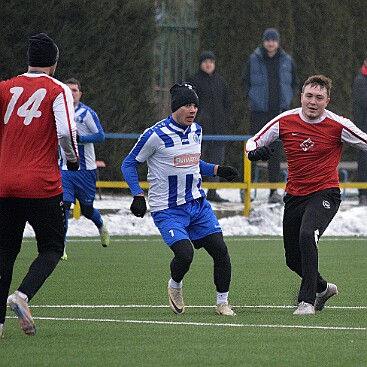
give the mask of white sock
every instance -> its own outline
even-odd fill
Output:
[[[217,292],[217,305],[223,303],[228,303],[228,296],[229,292],[225,292],[221,293],[222,292]]]
[[[19,291],[18,292],[19,297],[26,301],[27,303],[28,301],[28,296],[25,294]]]
[[[0,323],[0,329],[3,329],[4,328],[4,324]]]
[[[170,287],[173,288],[182,288],[182,281],[181,281],[178,283],[171,278],[170,281]]]

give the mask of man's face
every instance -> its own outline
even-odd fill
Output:
[[[210,75],[214,72],[215,68],[215,61],[211,59],[205,59],[200,65],[201,70]]]
[[[265,40],[263,41],[263,45],[267,52],[269,56],[273,56],[277,51],[279,47],[279,42],[275,40],[271,40]]]
[[[327,96],[327,92],[326,88],[321,88],[319,85],[315,86],[307,85],[301,95],[301,100],[302,112],[305,117],[310,120],[315,120],[322,116],[323,113],[330,100],[331,99]]]
[[[72,93],[73,98],[73,102],[74,106],[77,106],[81,98],[82,94],[82,93],[79,89],[78,84],[67,84],[67,85],[70,89]]]
[[[172,116],[175,121],[179,124],[183,126],[191,126],[194,121],[196,114],[197,114],[198,108],[194,103],[191,103],[180,107],[179,109],[172,113]]]

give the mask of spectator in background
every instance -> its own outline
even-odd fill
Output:
[[[24,333],[30,336],[36,335],[36,328],[28,304],[51,274],[57,265],[63,252],[65,228],[65,214],[62,199],[62,190],[60,172],[58,164],[58,143],[64,149],[66,159],[65,164],[69,170],[78,170],[79,164],[77,149],[76,134],[72,96],[68,87],[52,77],[56,69],[59,53],[57,45],[44,32],[31,37],[28,49],[28,72],[0,83],[0,268],[0,340],[4,336],[3,332],[6,312],[6,302],[15,314]],[[17,290],[8,297],[15,261],[21,249],[23,233],[27,221],[33,227],[36,236],[38,255],[31,265],[26,275]]]
[[[203,51],[200,56],[199,60],[200,64],[198,72],[188,78],[187,81],[195,86],[200,102],[200,107],[198,111],[196,121],[203,127],[203,132],[207,135],[217,135],[230,134],[230,125],[229,127],[230,117],[229,88],[223,77],[215,70],[216,66],[216,57],[212,51]],[[226,141],[211,141],[205,140],[202,145],[202,156],[204,160],[220,165],[224,164]],[[207,200],[217,202],[228,202],[228,200],[220,197],[217,193],[215,189],[209,189],[207,193]],[[220,177],[211,177],[207,180],[214,182],[218,182]]]
[[[101,243],[103,247],[107,247],[110,242],[108,231],[99,211],[93,206],[96,190],[96,163],[94,147],[93,143],[99,143],[105,141],[105,135],[97,115],[91,108],[80,102],[82,94],[81,85],[79,81],[74,78],[70,78],[64,83],[70,88],[73,98],[77,131],[77,136],[78,148],[80,159],[80,169],[74,173],[67,170],[65,158],[63,151],[61,149],[61,159],[60,163],[62,175],[62,183],[64,192],[63,197],[66,215],[66,230],[68,227],[68,219],[71,203],[75,203],[78,198],[82,214],[96,225],[100,234]],[[65,236],[65,247],[62,259],[67,261],[66,246],[66,234]]]
[[[367,131],[367,52],[364,56],[364,60],[362,66],[354,80],[353,85],[353,96],[354,100],[353,105],[353,111],[354,121],[357,126],[363,131]],[[362,182],[367,182],[367,151],[359,151],[358,156],[358,164],[357,181]],[[359,189],[359,204],[363,206],[367,206],[367,189]]]
[[[249,58],[245,69],[243,75],[241,83],[242,90],[249,101],[250,117],[250,134],[254,134],[263,128],[266,123],[275,117],[280,113],[290,108],[293,98],[299,91],[299,83],[293,61],[290,55],[283,50],[280,46],[280,36],[278,31],[274,28],[269,28],[264,31],[262,41],[262,45],[256,48]],[[281,141],[276,141],[269,147],[275,150],[273,155],[270,159],[268,165],[268,170],[269,182],[279,182],[280,176],[280,161],[283,149]],[[269,197],[269,203],[275,203],[282,202],[282,197],[278,194],[276,189],[271,189]]]

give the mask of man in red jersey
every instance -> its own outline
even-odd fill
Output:
[[[65,229],[65,220],[62,196],[61,177],[58,164],[58,142],[65,151],[68,163],[68,169],[75,170],[79,169],[73,101],[70,89],[64,84],[52,78],[56,68],[59,52],[57,45],[43,32],[30,38],[28,53],[28,72],[0,83],[0,339],[3,335],[7,303],[17,316],[22,330],[28,335],[34,335],[36,331],[34,322],[28,307],[28,303],[36,293],[55,268],[63,253]],[[24,229],[27,221],[33,228],[37,239],[38,255],[31,265],[28,272],[17,290],[7,298],[9,292],[15,260],[20,251]]]
[[[270,143],[278,139],[282,140],[285,150],[288,163],[288,180],[286,186],[285,206],[283,221],[283,236],[286,260],[287,266],[302,278],[298,299],[298,307],[293,315],[312,315],[323,309],[326,301],[331,297],[338,294],[336,285],[325,281],[318,271],[318,241],[337,212],[340,204],[340,193],[338,171],[337,167],[342,153],[342,146],[344,142],[367,152],[367,134],[356,127],[350,120],[325,110],[330,100],[331,80],[323,75],[316,75],[308,78],[303,85],[301,97],[301,107],[281,113],[269,122],[252,138],[247,142],[246,149],[248,158],[253,161],[269,159],[271,152],[268,147]]]

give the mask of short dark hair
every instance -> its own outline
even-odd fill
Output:
[[[68,79],[63,83],[68,84],[74,84],[78,85],[79,92],[80,91],[82,90],[80,81],[75,78],[70,78]]]
[[[304,84],[302,88],[302,93],[303,93],[305,88],[307,85],[311,85],[313,87],[320,86],[321,89],[325,88],[327,92],[327,96],[330,97],[330,95],[332,84],[332,80],[329,78],[323,75],[313,75],[315,76],[310,76],[304,83]]]

